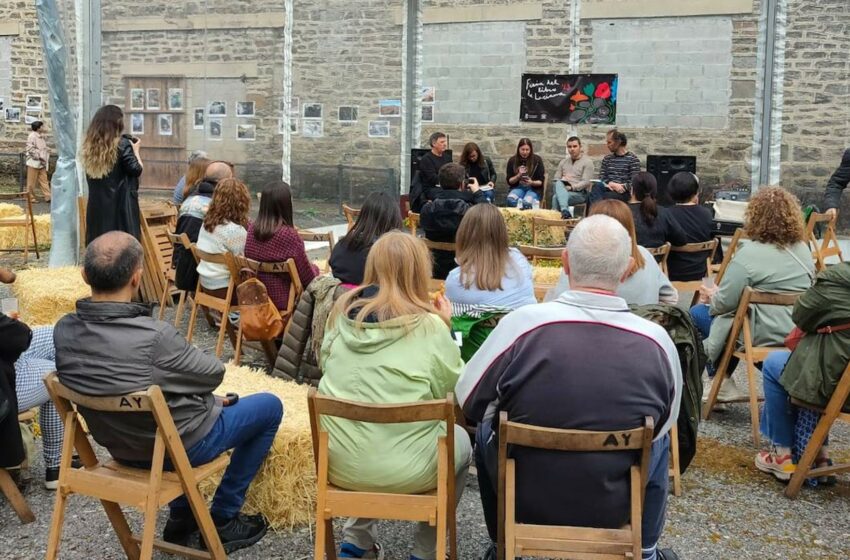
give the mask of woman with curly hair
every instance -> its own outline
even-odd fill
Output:
[[[235,255],[243,255],[247,237],[248,215],[250,204],[250,197],[246,186],[239,180],[231,178],[220,181],[214,190],[211,202],[198,237],[197,248],[207,253],[222,254],[229,252]],[[225,297],[230,279],[230,273],[226,265],[202,261],[197,268],[201,286],[206,292],[218,297]]]
[[[140,240],[141,234],[139,205],[138,198],[139,178],[144,167],[139,154],[140,140],[124,134],[123,111],[115,105],[106,105],[96,112],[88,129],[81,151],[81,161],[86,174],[89,192],[86,216],[86,245],[101,234],[115,230],[127,232]]]
[[[803,292],[811,286],[815,275],[812,255],[805,241],[805,230],[799,201],[782,187],[761,187],[750,201],[745,216],[744,229],[747,239],[741,240],[719,286],[700,288],[700,302],[690,310],[695,324],[702,334],[709,361],[707,368],[709,376],[713,376],[730,332],[736,310],[746,287],[769,292]],[[759,346],[782,346],[784,338],[794,327],[790,308],[782,306],[765,306],[755,305],[751,317],[753,344]],[[718,401],[733,400],[746,397],[746,393],[736,387],[731,377],[722,384]],[[734,371],[737,360],[729,365],[727,374]]]

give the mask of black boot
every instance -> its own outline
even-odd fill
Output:
[[[197,522],[190,508],[189,510],[175,514],[175,511],[170,512],[169,517],[163,531],[163,540],[170,543],[184,546],[188,546],[191,539],[198,531],[198,527]]]
[[[215,523],[218,534],[225,550],[228,554],[234,551],[251,546],[260,540],[266,533],[268,529],[268,523],[262,515],[245,515],[240,513],[235,517],[229,520],[222,520],[214,518]],[[206,548],[202,538],[202,547]]]

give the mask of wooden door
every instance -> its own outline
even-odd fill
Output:
[[[140,155],[145,165],[140,184],[141,188],[164,189],[173,189],[186,169],[186,99],[185,78],[181,76],[165,76],[161,77],[125,77],[124,82],[126,95],[125,112],[125,132],[140,138],[141,146]]]

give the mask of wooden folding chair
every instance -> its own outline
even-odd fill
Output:
[[[551,209],[552,187],[549,183],[548,177],[548,173],[544,173],[542,199],[540,202],[540,209]]]
[[[833,256],[837,256],[839,261],[843,262],[843,257],[835,231],[836,216],[822,213],[812,212],[808,220],[806,228],[806,236],[813,253],[813,257],[815,260],[816,270],[819,272],[826,268],[826,259]],[[820,242],[816,237],[814,230],[818,223],[826,223],[826,230]]]
[[[557,219],[545,218],[537,216],[532,216],[532,246],[539,246],[538,233],[540,227],[556,228],[563,230],[564,238],[564,245],[569,234],[575,227],[581,219]]]
[[[325,264],[324,270],[322,270],[322,273],[326,273],[330,271],[329,259],[335,245],[335,239],[332,231],[321,233],[308,230],[298,230],[298,233],[301,239],[305,242],[323,242],[328,244],[329,251],[328,254],[328,259]]]
[[[230,277],[225,298],[219,298],[204,291],[199,277],[194,295],[187,334],[187,341],[191,343],[195,325],[198,307],[203,307],[209,310],[216,310],[221,313],[221,320],[215,353],[217,358],[221,357],[226,332],[228,328],[229,318],[229,312],[239,312],[239,306],[231,303],[239,277],[239,270],[233,255],[229,253],[217,254],[207,253],[197,248],[196,244],[191,244],[192,252],[197,264],[205,262],[227,266],[230,273]],[[239,356],[241,352],[241,327],[235,338],[235,356]]]
[[[154,549],[191,558],[224,559],[226,555],[205,501],[199,489],[199,483],[223,470],[229,462],[229,454],[223,454],[207,464],[192,468],[160,386],[152,386],[146,391],[106,397],[86,396],[64,387],[54,371],[44,381],[64,423],[64,435],[58,487],[50,530],[46,558],[52,560],[58,557],[67,500],[71,494],[80,494],[100,500],[128,559],[151,559]],[[83,429],[77,410],[82,409],[113,413],[144,413],[152,415],[151,428],[156,431],[150,469],[131,468],[112,460],[101,462],[97,457]],[[181,495],[186,496],[208,550],[202,551],[155,539],[156,519],[158,509]],[[133,534],[121,509],[121,504],[135,507],[144,513],[142,535]],[[85,468],[73,469],[71,464],[75,449]],[[164,472],[164,463],[167,456],[175,472]]]
[[[40,259],[32,206],[32,199],[28,192],[10,193],[0,194],[0,201],[20,201],[24,203],[21,217],[16,216],[4,218],[0,218],[0,228],[8,227],[15,228],[24,228],[24,244],[23,249],[24,263],[28,262],[30,242],[30,234],[32,234],[32,246],[38,260]],[[3,251],[17,251],[17,248],[7,248]]]
[[[416,236],[417,232],[420,222],[420,214],[408,210],[407,218],[408,216],[408,225],[411,235]]]
[[[6,468],[0,468],[0,491],[5,496],[23,524],[27,524],[35,521],[35,517],[25,498],[17,487],[14,481]],[[18,414],[18,422],[29,422],[34,420],[35,416],[35,409],[31,409]]]
[[[523,245],[519,245],[518,248],[523,255],[534,265],[536,265],[538,259],[555,260],[561,262],[564,247],[543,247]]]
[[[719,285],[734,255],[738,248],[740,241],[748,238],[742,228],[738,228],[732,236],[728,250],[725,251],[722,261],[719,265],[711,264],[710,266],[710,270],[715,273],[714,281],[715,285]]]
[[[287,331],[296,306],[303,292],[303,287],[293,258],[278,262],[261,262],[240,256],[234,256],[237,270],[247,269],[256,274],[260,273],[273,275],[282,277],[290,282],[290,286],[287,304],[284,309],[277,309],[285,325],[282,337]],[[273,339],[257,341],[261,346],[267,360],[273,368],[278,351]],[[240,322],[238,333],[240,340],[234,359],[235,363],[239,364],[241,357],[241,346],[248,341],[242,341],[243,335]]]
[[[430,240],[426,238],[422,238],[423,241],[428,248],[432,251],[443,251],[456,252],[456,244],[452,242],[439,242]]]
[[[425,522],[437,527],[436,558],[446,558],[446,542],[448,536],[450,559],[457,560],[455,509],[454,429],[455,421],[455,403],[451,392],[446,399],[404,404],[364,404],[318,395],[315,388],[310,388],[308,399],[312,437],[317,470],[316,530],[314,560],[337,560],[332,521],[334,517],[356,517]],[[421,494],[396,494],[380,492],[364,492],[342,489],[329,482],[328,432],[320,427],[320,419],[322,415],[369,423],[403,423],[427,421],[444,421],[447,428],[445,436],[437,437],[437,486],[435,490]]]
[[[667,262],[671,248],[671,244],[668,242],[661,246],[654,248],[646,248],[649,253],[655,258],[664,274],[668,274]]]
[[[719,244],[719,239],[715,238],[710,241],[697,243],[691,243],[681,246],[674,246],[670,248],[670,253],[699,253],[703,252],[707,253],[707,262],[706,275],[711,276],[711,266]],[[671,281],[672,284],[680,294],[685,292],[694,291],[691,303],[691,306],[695,305],[699,298],[699,289],[702,284],[702,280],[697,280],[693,281]]]
[[[643,426],[634,429],[602,432],[538,427],[509,421],[506,411],[501,411],[499,425],[498,560],[512,559],[516,557],[548,557],[589,560],[626,559],[637,560],[641,558],[641,527],[644,494],[649,472],[650,451],[655,423],[651,417],[645,417]],[[619,529],[604,529],[585,527],[538,525],[516,522],[516,461],[508,456],[507,445],[568,452],[639,451],[639,459],[630,468],[631,487],[630,492],[631,511],[630,523]]]
[[[187,291],[177,289],[175,285],[175,269],[170,266],[163,271],[164,283],[161,300],[159,304],[160,308],[158,319],[163,320],[166,308],[169,302],[173,303],[173,295],[175,292],[179,295],[177,308],[175,313],[174,326],[178,328],[182,319],[182,315],[187,295]],[[182,233],[179,235],[170,232],[166,232],[167,238],[172,247],[180,244],[191,252],[191,243],[186,233]]]
[[[837,419],[850,423],[850,404],[847,404],[850,397],[850,364],[847,365],[825,409],[791,397],[791,403],[796,406],[810,409],[820,413],[821,417],[813,433],[785,491],[786,496],[792,499],[796,498],[806,478],[815,477],[850,471],[850,462],[846,462],[827,467],[811,468],[832,426]]]
[[[759,398],[757,392],[756,363],[763,362],[770,352],[784,350],[784,346],[754,346],[750,315],[751,305],[793,306],[797,299],[803,293],[772,293],[755,290],[748,286],[744,290],[733,320],[733,324],[714,378],[708,399],[703,408],[703,419],[708,420],[715,403],[733,356],[745,361],[747,370],[749,398],[738,402],[749,402],[753,441],[756,447],[760,445],[759,422]],[[743,350],[737,350],[738,338],[742,334],[743,339]]]
[[[343,213],[346,219],[348,226],[348,232],[352,229],[355,222],[360,213],[360,209],[353,208],[344,203],[343,202],[342,207]]]

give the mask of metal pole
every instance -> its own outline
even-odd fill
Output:
[[[402,130],[400,162],[400,178],[399,193],[405,192],[409,189],[410,173],[410,154],[413,147],[418,145],[418,139],[421,128],[421,108],[419,98],[419,76],[421,37],[421,6],[419,0],[405,0],[405,19],[403,35],[404,48],[403,59],[403,74],[402,89],[404,113],[402,117]]]
[[[757,190],[759,186],[769,184],[770,180],[773,113],[774,72],[776,49],[776,32],[777,0],[763,0],[765,4],[766,15],[765,36],[764,74],[762,104],[762,122],[759,175],[759,184],[752,186],[753,193]]]

